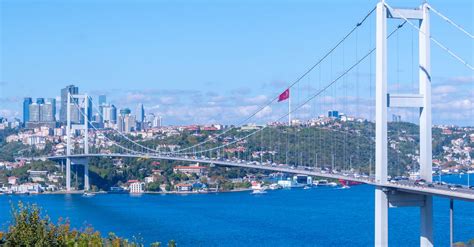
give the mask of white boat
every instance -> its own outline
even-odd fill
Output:
[[[275,183],[273,185],[272,183],[269,187],[269,189],[274,190],[281,189],[281,186]]]
[[[335,182],[329,182],[328,185],[333,187],[337,186],[337,183]]]
[[[303,189],[306,190],[310,189],[312,187],[306,186],[304,186]]]
[[[256,189],[258,190],[253,190],[251,194],[263,194],[267,193],[265,190],[261,189]]]
[[[345,185],[340,188],[342,189],[349,189],[351,187],[349,186]]]
[[[84,192],[83,195],[83,197],[92,197],[96,195],[93,193],[88,192]]]

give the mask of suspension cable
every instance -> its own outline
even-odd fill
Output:
[[[293,113],[298,110],[309,102],[323,93],[340,79],[351,71],[374,52],[377,49],[374,47],[367,53],[363,56],[355,63],[325,86],[314,94],[306,99],[303,103],[301,103],[291,110],[290,112],[286,113],[276,120],[277,122],[282,120],[284,118],[288,117],[289,114]],[[259,132],[268,127],[267,125],[243,137],[228,143],[219,146],[204,150],[202,150],[198,153],[203,153],[220,148],[233,144],[237,142],[245,139],[254,135]],[[397,26],[387,37],[387,39],[389,38],[401,28],[403,27],[406,22],[406,21]],[[183,154],[191,154],[189,153],[180,153]],[[288,153],[288,148],[287,151]]]
[[[474,39],[474,36],[467,31],[459,25],[454,22],[450,19],[435,9],[429,4],[428,3],[428,8],[431,10],[447,22],[455,27],[460,31],[467,35],[468,36],[472,39]]]
[[[432,36],[430,34],[429,38],[437,45],[442,49],[448,53],[457,60],[463,64],[467,67],[472,70],[474,70],[474,67],[457,55],[444,45]],[[387,4],[385,2],[385,6],[391,11],[396,13],[409,24],[414,28],[424,35],[427,36],[425,32],[423,31],[418,27],[410,21],[398,11],[399,10],[394,9]]]
[[[119,147],[130,152],[138,154],[142,154],[146,155],[148,154],[144,153],[130,149],[121,145],[116,142],[112,140],[102,133],[96,128],[85,114],[80,108],[80,107],[77,102],[76,102],[73,100],[75,106],[79,111],[84,118],[85,118],[90,126],[92,126],[93,129],[99,133],[106,139],[114,144]],[[89,100],[87,99],[86,99],[84,100]],[[71,97],[72,99],[72,96]]]
[[[286,88],[290,89],[298,83],[312,71],[320,64],[331,54],[357,29],[364,23],[371,14],[375,11],[376,7],[375,7],[369,11],[343,38],[314,64]],[[277,95],[267,103],[259,108],[259,109],[249,116],[242,121],[241,121],[235,126],[239,126],[246,123],[260,112],[278,100],[279,95]],[[188,147],[171,152],[172,153],[179,153],[193,148],[204,144],[210,141],[210,138],[204,141]],[[236,127],[232,127],[216,136],[217,137],[222,136]]]

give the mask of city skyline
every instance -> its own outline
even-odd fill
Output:
[[[286,11],[289,2],[278,1],[271,5],[247,2],[209,3],[202,5],[179,3],[157,3],[143,2],[129,9],[127,3],[110,6],[105,3],[61,3],[47,1],[42,4],[25,6],[13,1],[2,1],[2,53],[0,87],[0,115],[9,118],[22,118],[22,102],[24,97],[43,97],[60,99],[58,90],[69,84],[74,84],[97,100],[99,95],[107,95],[108,102],[113,102],[118,109],[128,107],[135,111],[136,105],[142,103],[149,113],[163,116],[168,124],[203,124],[218,123],[235,124],[246,117],[283,90],[328,49],[332,43],[351,27],[346,20],[326,22],[332,15],[350,17],[351,22],[358,20],[367,8],[373,6],[376,1],[371,1],[361,4],[345,3],[349,8],[340,8],[341,3],[321,2],[317,3],[303,2],[292,6],[292,11]],[[435,124],[472,125],[472,120],[463,116],[453,117],[452,110],[472,112],[474,76],[467,69],[450,64],[455,62],[450,56],[440,56],[440,49],[433,45],[433,120]],[[468,40],[458,39],[462,36],[443,25],[443,20],[433,17],[434,27],[433,34],[450,44],[455,42],[457,51],[468,59],[473,57],[472,45]],[[466,29],[472,29],[472,14],[473,4],[469,1],[460,1],[456,4],[447,4],[440,1],[431,1],[454,17]],[[411,81],[412,75],[405,74],[409,69],[402,64],[399,69],[401,76],[393,72],[389,74],[391,89],[396,92],[405,86],[398,81]],[[104,20],[94,7],[104,8],[109,20]],[[322,5],[336,9],[329,14],[319,10]],[[118,17],[127,13],[134,21],[124,22]],[[21,45],[33,39],[39,40],[33,47]],[[271,121],[267,113],[259,116],[262,122]],[[94,20],[94,25],[82,25],[82,19]],[[284,112],[285,106],[278,106],[268,111]],[[39,23],[34,23],[40,13],[33,10],[39,6],[42,14]],[[32,32],[18,33],[11,27],[18,27]],[[399,57],[410,57],[410,51],[402,50]],[[399,1],[399,5],[413,5],[414,1]],[[407,32],[396,39],[402,40],[411,34]],[[408,113],[401,112],[396,114],[408,119]],[[317,111],[323,114],[329,109],[322,107]],[[181,10],[186,14],[186,18],[178,18]],[[214,23],[212,17],[219,18],[222,23]],[[361,80],[368,80],[369,75],[360,75]],[[268,13],[268,18],[261,18],[261,12]],[[307,83],[316,84],[314,77]],[[91,60],[96,55],[101,58]],[[194,12],[191,7],[199,9]]]

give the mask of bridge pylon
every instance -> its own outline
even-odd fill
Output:
[[[388,107],[410,107],[419,109],[420,143],[420,177],[428,182],[432,182],[432,131],[431,108],[430,42],[429,5],[425,3],[417,9],[394,9],[385,4],[384,0],[377,4],[376,15],[376,140],[376,182],[382,186],[376,186],[375,195],[375,246],[388,246],[388,207],[400,207],[411,206],[420,207],[420,246],[433,246],[433,209],[432,196],[426,195],[420,195],[390,190],[382,185],[387,183],[388,169],[388,162],[387,147],[388,143],[387,132],[387,117]],[[419,20],[419,92],[415,94],[389,94],[387,83],[387,19],[405,19]]]
[[[89,179],[88,162],[88,158],[71,158],[71,153],[73,149],[71,140],[73,135],[78,131],[82,131],[84,139],[83,140],[83,150],[82,150],[84,154],[89,154],[88,139],[89,117],[90,111],[89,113],[90,105],[89,107],[90,99],[87,94],[80,95],[78,94],[72,94],[68,93],[67,106],[67,115],[66,134],[67,138],[66,147],[66,191],[69,192],[71,191],[71,165],[73,164],[78,165],[82,164],[84,167],[84,190],[86,191],[90,189]],[[72,120],[72,116],[73,112],[71,112],[72,109],[76,109],[74,112],[74,121]]]

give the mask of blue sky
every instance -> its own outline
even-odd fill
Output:
[[[319,1],[94,1],[24,1],[2,0],[0,4],[1,35],[0,66],[0,116],[21,117],[21,102],[23,97],[57,97],[62,87],[71,83],[93,96],[103,93],[107,95],[110,102],[120,107],[130,107],[133,111],[138,103],[143,103],[147,112],[161,114],[166,124],[213,123],[237,123],[281,91],[307,69],[346,33],[374,6],[377,1],[351,1],[347,0]],[[433,89],[434,123],[473,124],[473,72],[457,62],[432,44]],[[370,98],[370,64],[366,64],[355,73],[341,80],[346,89],[338,85],[294,115],[305,119],[334,107],[349,114],[370,117],[370,113],[360,109],[370,109],[371,101],[363,98]],[[372,17],[365,27],[334,56],[332,63],[328,62],[306,78],[292,93],[292,102],[296,106],[355,60],[354,49],[360,57],[373,43],[374,22]],[[409,62],[418,59],[411,55],[412,29],[408,24],[390,43],[391,86],[392,91],[405,92],[413,86],[413,75]],[[474,60],[473,41],[433,15],[433,35],[472,64]],[[474,7],[472,1],[440,1],[429,1],[435,7],[471,32],[474,28]],[[281,103],[270,107],[252,121],[271,121],[284,113],[286,105]],[[387,1],[393,5],[405,7],[418,6],[420,1]],[[414,119],[414,111],[394,110],[393,114],[402,114],[408,120]],[[362,85],[357,93],[347,85],[357,80]],[[464,112],[456,115],[453,109]],[[399,22],[391,21],[391,28]]]

